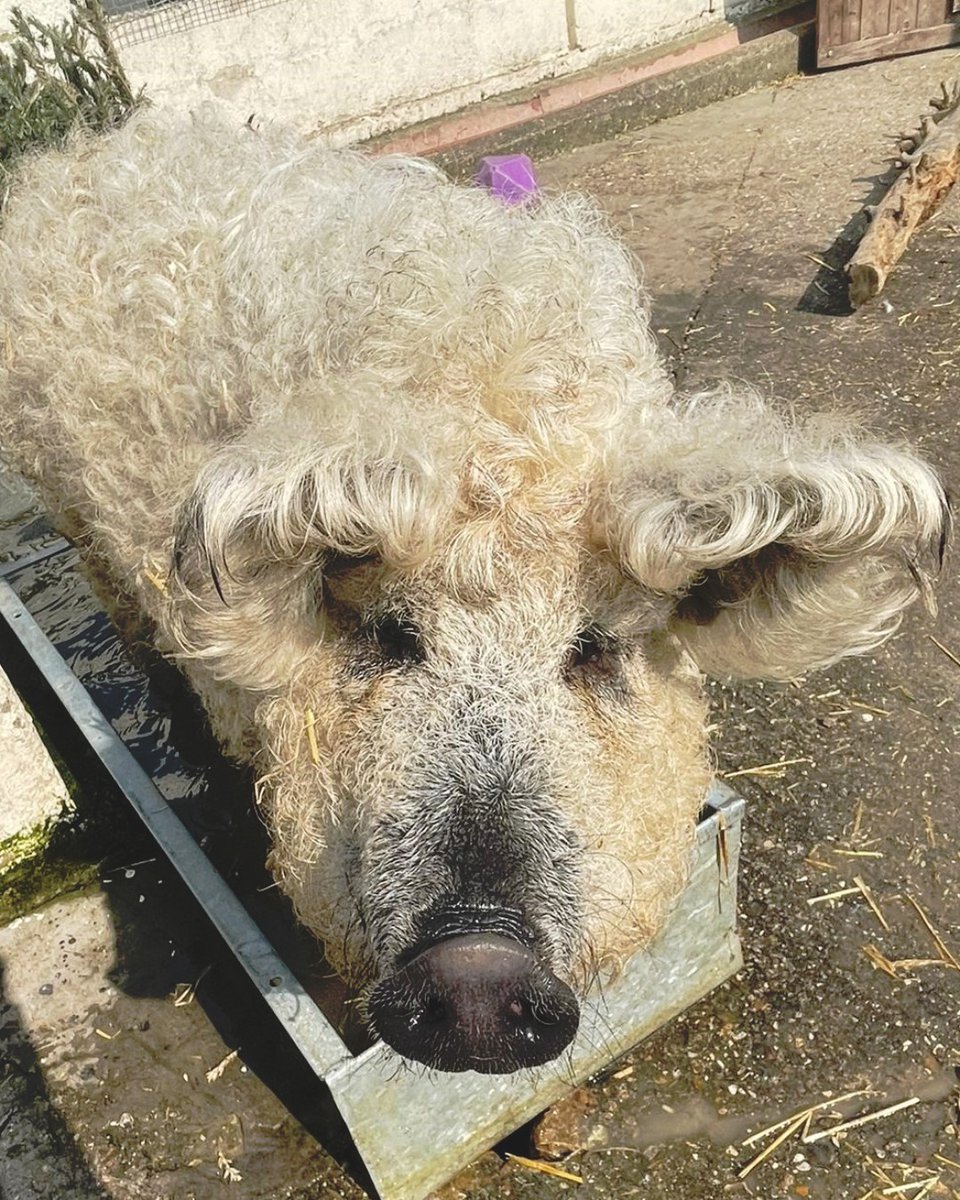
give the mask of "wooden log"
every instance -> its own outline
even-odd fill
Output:
[[[913,233],[940,205],[960,174],[960,109],[955,88],[947,104],[947,91],[944,87],[944,99],[939,106],[941,111],[923,120],[915,149],[903,155],[904,169],[872,214],[866,233],[847,267],[850,303],[856,309],[881,292],[890,272],[902,256]]]

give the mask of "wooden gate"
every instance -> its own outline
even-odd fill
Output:
[[[960,0],[818,0],[817,24],[818,66],[822,68],[843,65],[960,43]]]

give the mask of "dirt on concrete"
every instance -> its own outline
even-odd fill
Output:
[[[878,653],[787,686],[712,684],[717,766],[749,800],[740,890],[745,969],[553,1114],[553,1142],[581,1184],[539,1173],[491,1151],[440,1193],[444,1200],[544,1199],[575,1191],[586,1199],[713,1200],[722,1196],[846,1198],[960,1197],[960,971],[950,956],[960,957],[960,599],[955,552],[945,566],[936,620],[914,610],[898,635]],[[842,404],[864,409],[879,428],[920,445],[956,492],[960,476],[960,195],[953,196],[913,243],[880,301],[852,315],[844,304],[841,271],[865,202],[877,196],[892,136],[916,119],[942,79],[958,74],[956,55],[945,51],[806,78],[730,100],[540,164],[543,182],[594,193],[645,265],[660,342],[685,390],[722,375],[805,406]],[[100,890],[43,911],[0,933],[8,1006],[1,1020],[0,1187],[11,1200],[97,1196],[124,1199],[361,1197],[363,1193],[313,1137],[341,1150],[318,1091],[284,1048],[179,887],[131,828],[132,844],[112,862]],[[835,1111],[848,1118],[905,1105],[841,1135],[804,1142],[796,1126],[764,1162],[740,1176],[775,1135],[748,1144],[746,1138],[805,1108],[852,1093]],[[811,1117],[810,1135],[835,1123],[829,1106]],[[195,984],[192,1004],[172,1002],[181,983]]]

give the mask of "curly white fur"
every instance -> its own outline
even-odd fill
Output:
[[[149,617],[159,646],[183,663],[228,750],[257,762],[274,837],[276,874],[343,971],[360,980],[386,968],[415,936],[418,919],[457,888],[519,907],[555,970],[581,980],[596,962],[613,962],[652,936],[684,878],[695,815],[709,774],[701,692],[682,645],[704,669],[782,678],[872,647],[895,627],[943,530],[943,495],[934,473],[907,449],[872,441],[845,418],[777,412],[754,395],[723,388],[682,401],[673,396],[648,328],[646,303],[629,257],[592,204],[568,195],[509,210],[478,189],[454,187],[426,163],[329,152],[281,130],[248,131],[207,112],[180,122],[141,113],[117,133],[27,161],[9,197],[0,244],[0,433],[7,452],[82,546],[111,603]],[[383,648],[382,623],[399,611],[400,648]],[[473,836],[497,850],[473,867]]]

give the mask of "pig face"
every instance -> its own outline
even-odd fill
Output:
[[[282,513],[273,511],[283,487],[262,464],[274,454],[261,431],[253,448],[232,447],[203,473],[180,534],[180,575],[198,661],[215,659],[220,713],[224,683],[239,688],[244,733],[254,730],[263,771],[261,797],[274,837],[273,868],[304,922],[321,936],[337,969],[364,988],[372,1027],[404,1055],[446,1070],[508,1071],[556,1058],[576,1032],[578,993],[652,938],[685,880],[696,817],[710,776],[698,663],[722,672],[786,678],[885,638],[924,579],[919,556],[942,538],[942,495],[933,473],[909,453],[856,439],[841,421],[780,416],[753,398],[722,393],[664,410],[640,440],[626,429],[591,460],[553,464],[535,479],[492,484],[497,456],[471,433],[439,471],[423,463],[351,460],[301,466]]]
[[[325,549],[312,561],[285,559],[245,532],[243,547],[221,552],[209,544],[216,516],[191,514],[181,553],[182,577],[190,578],[188,545],[205,526],[191,595],[198,645],[218,648],[217,670],[261,697],[248,717],[266,761],[261,797],[274,838],[273,868],[304,922],[321,936],[338,971],[369,989],[367,1009],[375,1029],[406,1055],[446,1070],[506,1071],[554,1058],[577,1030],[577,991],[649,940],[684,881],[696,818],[709,778],[699,677],[668,629],[674,603],[625,575],[606,550],[591,542],[582,489],[572,486],[558,513],[540,514],[535,531],[518,529],[531,515],[522,510],[493,523],[478,519],[474,495],[443,532],[418,529],[418,538],[436,543],[424,561],[404,562],[397,545],[361,554]],[[240,674],[258,640],[259,678]],[[219,557],[215,588],[204,572]]]
[[[666,607],[607,567],[580,561],[566,544],[512,562],[505,552],[489,594],[452,595],[442,562],[403,576],[378,562],[335,562],[325,575],[328,631],[288,695],[264,708],[275,757],[289,753],[289,735],[309,711],[317,750],[281,771],[270,804],[277,849],[273,860],[305,923],[324,933],[338,966],[359,978],[378,980],[367,1007],[376,1028],[407,1055],[447,1069],[507,1070],[552,1058],[565,1046],[576,1027],[575,989],[647,941],[683,880],[697,812],[708,780],[698,682],[665,632]],[[484,1032],[468,1045],[450,1033],[472,1022]],[[461,939],[448,966],[432,960],[451,939]]]

